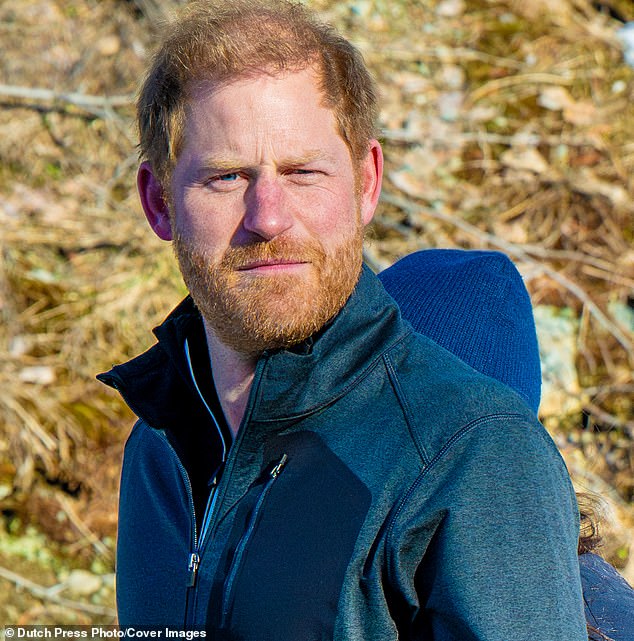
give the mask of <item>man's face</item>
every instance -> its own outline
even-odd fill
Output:
[[[363,228],[371,219],[376,201],[367,197],[367,183],[375,172],[378,143],[372,143],[369,159],[355,170],[348,149],[337,130],[333,112],[323,105],[314,71],[310,69],[278,76],[261,75],[221,85],[206,84],[195,91],[186,118],[184,147],[174,170],[170,188],[171,224],[175,250],[186,285],[209,326],[220,341],[240,352],[251,354],[300,342],[322,327],[342,307],[358,280],[361,265]]]

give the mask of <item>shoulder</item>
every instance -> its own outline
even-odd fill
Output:
[[[634,590],[625,579],[613,566],[598,555],[590,552],[579,555],[579,561],[581,577],[590,591],[597,592],[599,587],[602,592],[613,592],[621,594],[625,599],[629,599],[634,605]]]
[[[178,467],[174,451],[165,433],[161,430],[155,429],[140,418],[135,424],[125,444],[123,462],[122,477],[121,481],[122,486],[128,483],[133,476],[135,484],[139,477],[150,479],[178,474]]]
[[[419,442],[419,447],[427,453],[428,459],[435,457],[452,442],[465,437],[472,438],[485,429],[494,441],[496,433],[504,441],[517,437],[540,441],[549,448],[553,447],[547,434],[523,399],[510,388],[496,380],[479,373],[464,362],[426,337],[415,332],[393,346],[385,355],[388,371],[393,380],[393,386],[401,404],[405,407],[413,436]]]
[[[138,419],[134,424],[125,444],[125,456],[131,455],[140,448],[152,448],[156,447],[161,449],[168,444],[163,432],[152,427],[144,419]]]
[[[598,555],[591,553],[586,553],[579,556],[579,564],[587,618],[589,623],[617,641],[634,641],[634,590],[620,574],[608,563]]]

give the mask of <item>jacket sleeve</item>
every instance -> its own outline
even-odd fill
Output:
[[[550,437],[539,423],[513,416],[495,416],[477,421],[463,429],[431,460],[404,498],[391,524],[387,545],[387,571],[392,588],[398,595],[394,609],[403,639],[445,641],[587,641],[577,555],[578,509],[567,470]]]
[[[192,525],[186,509],[190,502],[174,454],[165,438],[142,421],[138,420],[125,446],[120,492],[116,571],[118,621],[121,626],[148,626],[181,628],[185,620],[187,574],[188,544],[192,536]]]

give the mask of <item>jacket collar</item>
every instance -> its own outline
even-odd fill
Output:
[[[402,321],[398,307],[385,291],[374,274],[365,265],[358,282],[346,304],[332,322],[299,349],[277,351],[264,355],[261,361],[262,373],[253,408],[252,420],[265,422],[297,417],[315,412],[340,398],[368,373],[389,347],[411,332],[411,328]]]
[[[113,367],[110,371],[97,375],[97,379],[117,390],[134,413],[152,427],[165,430],[178,430],[179,426],[189,422],[207,418],[207,412],[191,378],[184,351],[185,340],[191,333],[204,331],[199,314],[191,298],[187,296],[170,314],[160,326],[153,330],[159,341],[145,352],[127,362]]]
[[[373,273],[364,265],[359,281],[345,306],[325,328],[302,344],[290,349],[265,352],[258,361],[252,396],[250,421],[269,422],[295,418],[315,412],[336,400],[363,378],[387,349],[412,331],[402,320],[398,308]],[[101,381],[117,389],[135,414],[154,427],[161,429],[177,428],[189,414],[192,419],[206,415],[203,405],[194,388],[184,354],[184,341],[195,332],[203,332],[202,319],[189,296],[167,317],[163,324],[154,330],[158,343],[143,354],[96,377]]]

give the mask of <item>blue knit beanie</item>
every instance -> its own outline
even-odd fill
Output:
[[[379,277],[387,291],[397,302],[404,318],[408,320],[418,332],[427,336],[477,370],[508,385],[523,397],[536,414],[539,406],[541,386],[541,373],[537,338],[530,299],[519,272],[507,256],[498,252],[469,250],[431,249],[417,252],[405,257],[381,273]]]

